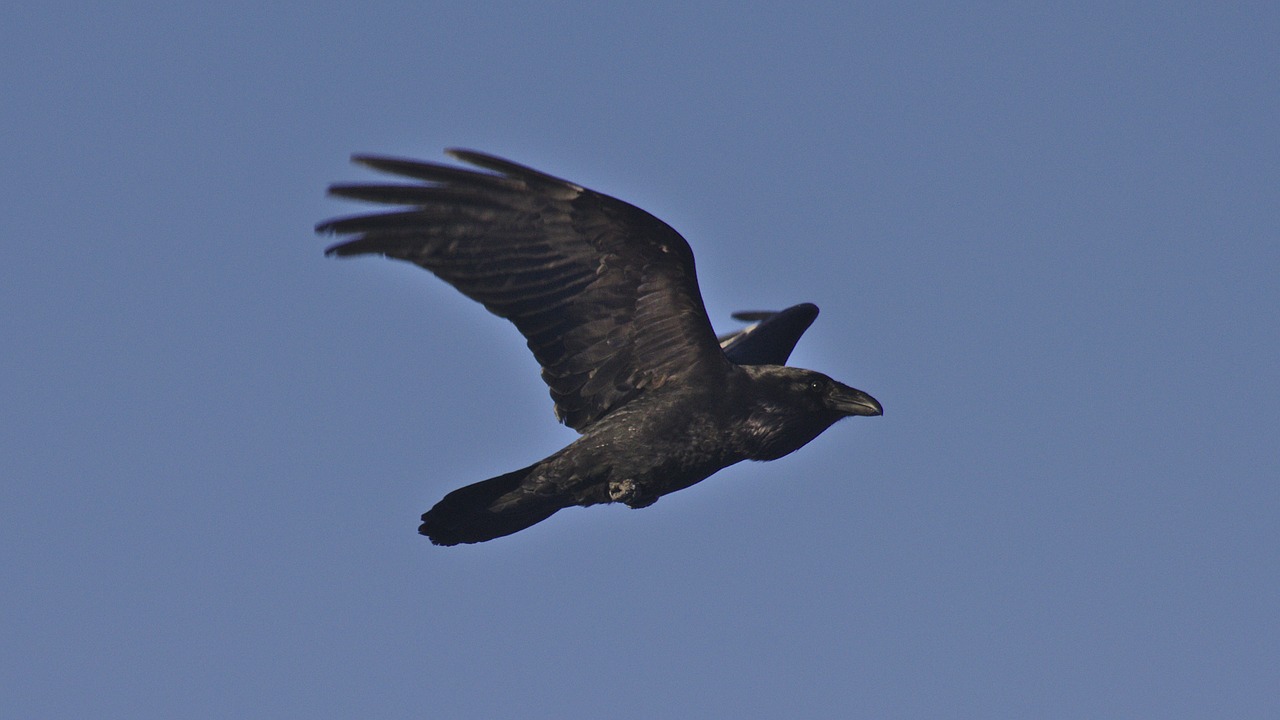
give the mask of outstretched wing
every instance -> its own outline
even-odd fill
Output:
[[[449,150],[450,155],[491,172],[386,157],[356,156],[353,160],[377,170],[421,181],[414,184],[335,184],[328,189],[331,195],[405,207],[394,212],[338,218],[318,224],[317,232],[355,236],[326,250],[329,255],[381,254],[426,268],[495,314],[513,321],[540,363],[560,420],[579,431],[647,389],[723,370],[728,364],[716,341],[699,292],[692,252],[684,238],[663,222],[630,204],[500,158],[472,151]]]
[[[754,323],[740,330],[721,336],[719,340],[723,353],[733,362],[742,365],[784,365],[799,339],[816,318],[819,312],[817,306],[810,303],[802,303],[777,312],[767,311],[743,312],[734,313],[733,318]]]

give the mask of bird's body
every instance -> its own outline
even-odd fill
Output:
[[[740,366],[725,375],[720,386],[679,386],[641,396],[587,428],[583,435],[568,446],[521,472],[519,485],[511,486],[510,474],[491,481],[488,508],[508,520],[520,518],[536,522],[567,506],[619,502],[635,509],[650,506],[662,496],[689,487],[721,469],[744,460],[775,460],[803,446],[844,415],[834,412],[787,412],[795,405],[782,399],[792,383],[804,383],[803,392],[813,392],[816,407],[828,386],[811,391],[808,386],[816,373],[777,366]],[[493,533],[492,514],[478,516],[483,525],[479,532],[471,527],[478,517],[452,504],[449,496],[424,516],[424,528],[436,538],[453,542],[476,542]],[[473,507],[479,484],[455,491]],[[501,528],[506,535],[528,526],[511,521]]]
[[[410,206],[410,210],[340,219],[321,224],[318,230],[359,235],[329,250],[336,255],[375,253],[419,263],[518,327],[539,360],[561,419],[582,434],[576,441],[534,465],[453,491],[423,516],[420,531],[439,545],[479,542],[517,532],[568,506],[619,502],[638,509],[742,460],[772,460],[799,449],[843,416],[881,414],[878,402],[819,373],[781,365],[818,310],[810,305],[750,316],[761,324],[718,344],[703,308],[688,244],[664,223],[631,205],[492,156],[458,150],[455,155],[499,174],[386,158],[362,158],[366,165],[430,182],[424,185],[343,185],[330,188],[337,195]]]

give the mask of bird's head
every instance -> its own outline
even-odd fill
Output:
[[[784,366],[742,366],[752,380],[755,388],[753,409],[748,424],[752,432],[761,442],[758,459],[773,459],[791,452],[807,443],[835,422],[845,417],[883,415],[881,403],[867,393],[843,384],[819,372]]]
[[[820,372],[785,366],[757,366],[748,370],[759,386],[765,389],[764,397],[785,396],[787,404],[805,412],[825,416],[831,415],[833,420],[849,416],[877,416],[883,414],[883,408],[877,400],[867,393],[834,380]]]

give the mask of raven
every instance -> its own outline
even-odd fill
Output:
[[[400,207],[390,212],[336,218],[316,225],[317,232],[350,237],[325,251],[335,257],[374,254],[416,263],[517,326],[540,365],[559,419],[581,436],[557,453],[523,468],[452,491],[423,515],[419,532],[439,546],[481,542],[518,532],[569,506],[619,502],[638,509],[742,460],[774,460],[799,449],[842,417],[882,415],[882,405],[868,394],[813,371],[784,366],[787,356],[818,311],[807,303],[776,313],[745,313],[739,317],[759,324],[717,341],[697,285],[693,254],[685,239],[661,220],[630,204],[501,158],[469,150],[448,150],[450,155],[481,170],[380,156],[356,155],[352,161],[417,183],[330,185],[330,195]]]

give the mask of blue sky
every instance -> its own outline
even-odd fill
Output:
[[[0,304],[2,631],[0,715],[7,717],[890,717],[894,718],[1273,717],[1280,711],[1280,421],[1280,91],[1280,11],[1274,3],[1189,3],[806,5],[766,8],[706,3],[313,3],[303,12],[253,4],[47,3],[4,10],[0,172],[7,222]],[[323,196],[326,183],[372,177],[346,160],[356,150],[440,160],[447,145],[491,151],[633,202],[669,222],[691,242],[711,319],[728,330],[730,311],[816,302],[824,311],[791,359],[875,394],[887,415],[846,421],[783,461],[735,466],[648,509],[571,509],[526,532],[480,546],[437,549],[416,534],[417,516],[450,489],[528,464],[569,442],[517,332],[421,270],[384,260],[326,260],[313,223],[356,207]]]

